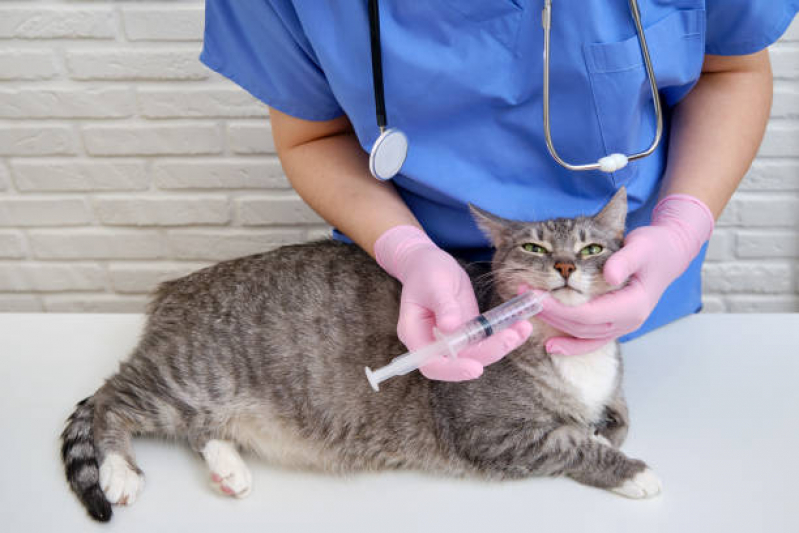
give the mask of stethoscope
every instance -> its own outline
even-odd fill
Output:
[[[386,112],[382,71],[382,66],[379,11],[378,0],[369,0],[368,8],[369,12],[370,38],[373,80],[377,124],[380,130],[380,134],[371,149],[369,161],[370,170],[373,176],[380,180],[387,180],[393,178],[399,171],[407,157],[408,147],[408,139],[401,130],[393,128],[387,128],[387,116]]]
[[[630,155],[614,153],[599,159],[596,163],[571,164],[563,160],[556,151],[551,135],[550,118],[549,89],[550,39],[552,0],[545,0],[542,15],[542,22],[544,30],[543,103],[543,122],[546,145],[550,154],[557,163],[570,170],[576,171],[599,170],[605,172],[614,172],[626,166],[628,162],[640,159],[652,154],[661,141],[663,128],[662,110],[655,75],[641,21],[637,0],[629,0],[630,7],[650,86],[657,124],[654,138],[649,148],[644,151]],[[369,16],[372,67],[377,123],[380,130],[380,134],[371,149],[369,163],[371,173],[379,180],[387,180],[393,178],[400,170],[407,156],[408,148],[408,139],[401,130],[387,127],[387,120],[382,71],[379,10],[378,0],[369,0],[368,8]]]

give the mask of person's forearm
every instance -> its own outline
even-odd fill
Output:
[[[706,204],[716,218],[720,215],[754,158],[761,143],[770,111],[772,95],[772,79],[768,51],[763,51],[749,56],[731,57],[707,56],[703,73],[693,90],[678,104],[673,115],[667,168],[660,194],[661,198],[673,194],[686,194],[696,197]]]
[[[374,243],[388,229],[401,225],[421,226],[390,182],[380,182],[371,175],[368,169],[368,154],[364,153],[352,131],[348,128],[336,128],[328,135],[298,143],[285,142],[282,147],[278,141],[286,126],[290,128],[297,125],[296,119],[272,111],[273,130],[278,127],[275,137],[282,165],[293,187],[303,199],[307,203],[328,222],[347,235],[369,254],[374,256]]]

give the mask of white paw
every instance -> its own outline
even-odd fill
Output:
[[[135,471],[121,455],[112,452],[104,459],[99,471],[99,479],[100,485],[108,501],[116,505],[132,505],[136,500],[138,495],[144,487],[144,477]]]
[[[637,474],[632,478],[627,480],[621,485],[610,490],[616,493],[629,498],[638,499],[649,498],[655,496],[661,492],[661,481],[657,476],[649,467]]]
[[[219,440],[210,440],[201,452],[211,472],[211,476],[214,486],[224,494],[240,498],[248,496],[251,491],[252,479],[251,473],[233,445],[227,442]]]

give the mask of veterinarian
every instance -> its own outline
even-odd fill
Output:
[[[663,109],[663,139],[650,155],[611,172],[569,170],[554,160],[547,147],[543,118],[543,0],[450,0],[422,1],[380,0],[379,39],[387,126],[402,131],[410,146],[397,176],[382,182],[370,173],[370,152],[381,134],[376,118],[376,101],[367,0],[331,2],[311,0],[207,0],[203,62],[268,104],[277,151],[289,180],[301,197],[336,229],[335,238],[354,241],[403,284],[398,335],[411,350],[432,340],[432,327],[448,330],[479,312],[468,277],[452,256],[480,260],[489,257],[488,242],[469,217],[468,202],[508,219],[536,220],[596,213],[621,185],[627,188],[629,208],[625,246],[608,261],[604,276],[614,285],[630,279],[626,287],[577,307],[567,307],[549,298],[540,317],[570,335],[548,340],[550,353],[581,354],[616,338],[629,339],[701,309],[700,269],[713,225],[752,162],[764,134],[771,104],[772,80],[767,47],[781,36],[799,9],[799,0],[639,0],[642,24]],[[565,162],[589,163],[614,153],[633,154],[646,150],[657,134],[657,120],[638,32],[627,0],[552,0],[549,105],[552,144]],[[475,346],[456,361],[439,361],[421,369],[429,379],[469,380],[528,338],[531,324],[521,323]]]

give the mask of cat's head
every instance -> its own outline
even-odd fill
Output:
[[[474,206],[470,206],[477,224],[491,240],[496,250],[492,264],[494,287],[504,301],[515,296],[519,285],[524,283],[535,289],[547,290],[560,301],[568,305],[578,305],[613,289],[603,278],[602,269],[609,256],[622,247],[627,207],[626,191],[623,186],[599,213],[593,216],[582,216],[572,219],[557,219],[538,222],[518,222],[498,217]]]

